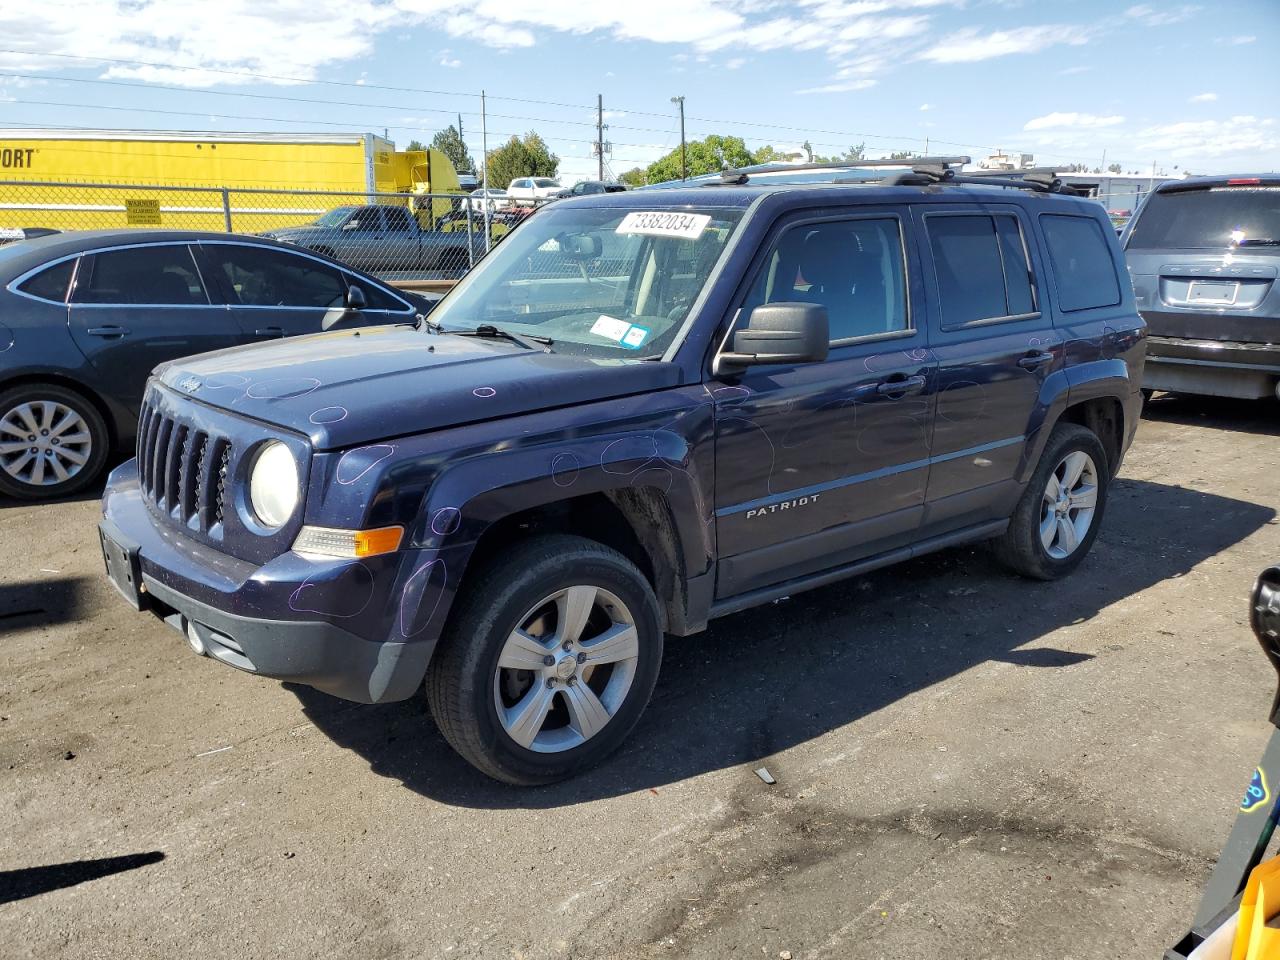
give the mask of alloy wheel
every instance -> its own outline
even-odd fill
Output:
[[[494,704],[503,729],[519,746],[535,752],[557,753],[579,746],[604,729],[623,704],[635,678],[639,652],[639,638],[633,615],[619,598],[603,588],[578,584],[556,592],[526,611],[501,648],[494,677]]]
[[[89,426],[84,417],[73,408],[55,400],[34,400],[21,403],[6,411],[0,419],[0,467],[14,480],[29,486],[46,487],[67,482],[78,474],[89,461],[92,451],[92,438]]]
[[[1040,526],[1041,541],[1050,558],[1064,560],[1075,552],[1088,534],[1096,511],[1098,492],[1098,470],[1091,456],[1079,449],[1067,454],[1050,474],[1043,496]]]

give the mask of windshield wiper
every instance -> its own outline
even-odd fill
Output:
[[[1280,240],[1269,238],[1247,238],[1238,242],[1237,246],[1280,246]]]
[[[489,338],[505,339],[531,350],[541,350],[548,353],[552,352],[551,347],[554,341],[550,338],[531,335],[521,335],[495,326],[491,324],[484,324],[477,327],[473,333],[459,332],[459,335]]]

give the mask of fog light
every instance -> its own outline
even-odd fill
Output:
[[[403,535],[403,529],[400,525],[366,530],[352,530],[312,526],[304,526],[300,531],[292,547],[295,552],[337,557],[357,558],[390,553],[398,549]]]

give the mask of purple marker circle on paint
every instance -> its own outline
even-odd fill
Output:
[[[485,386],[475,388],[472,392],[474,396],[485,399],[494,397],[496,395],[496,391],[493,387]]]
[[[226,373],[217,373],[205,379],[202,385],[206,390],[229,389],[241,389],[248,385],[248,379],[242,375]]]
[[[251,398],[258,399],[290,399],[311,393],[321,385],[320,381],[314,378],[302,377],[300,378],[282,378],[264,381],[253,384],[246,389],[246,395]]]
[[[339,485],[352,485],[367,474],[378,464],[390,457],[395,451],[395,446],[387,444],[375,444],[353,449],[343,454],[335,470],[334,479]]]
[[[344,407],[335,405],[321,408],[310,415],[309,419],[311,423],[318,425],[325,425],[340,422],[348,416],[348,410]]]
[[[455,532],[461,525],[461,514],[458,508],[450,506],[438,509],[433,515],[430,526],[431,531],[438,536],[447,536]]]
[[[552,481],[559,487],[567,487],[573,484],[578,477],[580,470],[580,463],[578,457],[572,452],[562,452],[553,457],[551,464]]]

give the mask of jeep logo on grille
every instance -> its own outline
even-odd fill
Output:
[[[196,376],[188,376],[179,381],[178,387],[188,392],[195,392],[201,386],[201,382]]]

